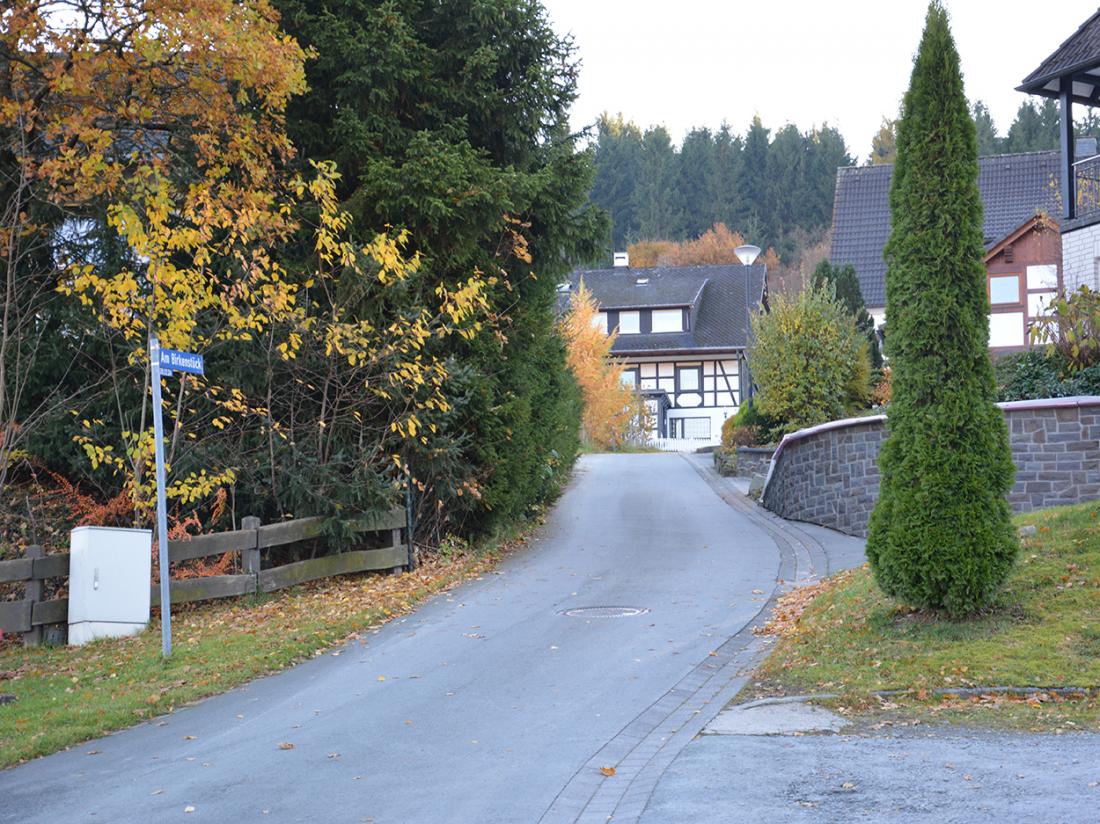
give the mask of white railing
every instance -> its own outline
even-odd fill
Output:
[[[720,445],[720,440],[709,438],[654,438],[647,442],[648,446],[662,451],[677,452],[693,452],[701,448]]]

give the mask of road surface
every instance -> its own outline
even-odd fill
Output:
[[[698,458],[658,455],[589,455],[580,461],[575,478],[533,540],[482,579],[435,598],[414,613],[346,646],[339,656],[327,655],[128,731],[0,773],[0,821],[29,822],[375,822],[379,824],[607,821],[638,821],[661,775],[699,730],[738,690],[764,647],[750,633],[780,583],[830,569],[829,545],[764,514],[705,476]],[[634,614],[610,618],[597,608],[621,608]],[[858,564],[858,550],[842,560]]]

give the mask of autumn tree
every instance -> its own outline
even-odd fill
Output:
[[[454,375],[429,342],[475,337],[491,315],[484,296],[489,282],[474,270],[425,292],[413,287],[423,262],[401,230],[356,237],[353,221],[336,196],[341,176],[331,161],[291,167],[296,153],[284,128],[286,103],[305,88],[303,49],[279,29],[276,12],[264,0],[74,4],[20,3],[4,44],[7,85],[2,113],[11,151],[5,159],[53,221],[25,219],[8,241],[40,244],[56,264],[54,290],[94,342],[101,372],[110,372],[114,397],[82,400],[75,439],[99,476],[107,469],[143,518],[152,498],[149,464],[154,441],[149,423],[147,338],[156,333],[166,347],[204,352],[208,375],[164,381],[170,468],[169,497],[178,508],[192,508],[218,496],[262,515],[351,515],[392,505],[410,479],[402,455],[408,443],[421,444],[450,406],[445,389]],[[69,347],[80,346],[80,336],[69,334]],[[55,306],[39,307],[56,319]]]
[[[878,130],[872,138],[872,149],[869,159],[870,165],[894,164],[897,155],[896,142],[896,127],[897,121],[884,117]]]
[[[96,316],[98,372],[111,371],[116,399],[133,393],[119,373],[145,364],[145,340],[151,330],[161,334],[167,347],[195,348],[252,334],[286,309],[294,293],[264,250],[287,231],[289,222],[274,190],[276,168],[293,153],[280,117],[288,97],[304,88],[303,51],[279,31],[276,17],[267,3],[206,0],[199,2],[23,2],[9,3],[0,48],[0,127],[4,141],[4,181],[19,208],[10,208],[4,232],[9,276],[21,281],[11,302],[49,326],[62,312],[41,284],[48,280]],[[114,415],[114,440],[122,449],[136,495],[151,446],[146,404],[126,402],[123,422]],[[102,463],[116,447],[83,442],[94,464]],[[24,353],[39,353],[33,336],[16,332]],[[81,337],[69,331],[69,343],[80,346]],[[4,417],[20,413],[8,403]]]
[[[648,268],[663,266],[728,265],[741,263],[735,252],[737,247],[747,242],[740,233],[732,231],[723,223],[717,223],[696,239],[683,241],[639,241],[628,246],[631,268]],[[768,248],[757,262],[773,267],[778,266],[779,258],[774,249]]]
[[[624,446],[639,434],[639,422],[645,412],[635,392],[621,381],[622,367],[610,354],[617,334],[613,329],[608,335],[597,323],[598,305],[583,281],[571,295],[569,309],[561,323],[561,331],[567,345],[567,363],[581,389],[584,405],[582,420],[582,441],[598,450]]]
[[[438,287],[453,289],[477,271],[484,274],[491,322],[470,340],[456,336],[428,341],[428,351],[448,362],[447,410],[421,416],[426,440],[405,443],[405,459],[427,486],[415,498],[419,522],[431,530],[474,534],[521,519],[562,484],[576,452],[580,398],[565,363],[564,345],[554,329],[556,288],[577,261],[594,257],[609,228],[601,212],[585,203],[593,172],[590,152],[582,150],[567,114],[576,94],[577,60],[571,41],[555,32],[540,4],[523,0],[478,2],[407,0],[275,0],[285,30],[317,54],[306,66],[310,89],[288,107],[288,129],[304,160],[335,160],[343,174],[336,191],[362,242],[391,226],[408,231],[409,246],[422,254],[417,272],[401,287],[415,305],[431,302]],[[482,498],[468,494],[466,483],[476,484]]]

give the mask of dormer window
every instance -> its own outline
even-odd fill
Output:
[[[684,311],[680,308],[673,309],[652,309],[651,329],[653,333],[668,332],[680,332],[684,331],[683,324]]]
[[[620,334],[636,334],[640,332],[640,311],[619,311],[619,321],[618,330]]]

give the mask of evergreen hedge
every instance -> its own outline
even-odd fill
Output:
[[[867,552],[876,580],[886,593],[911,604],[961,616],[988,605],[1011,569],[1018,551],[1006,497],[1015,476],[1003,414],[995,407],[994,375],[988,352],[988,305],[983,258],[982,206],[977,185],[977,142],[946,12],[937,1],[929,6],[924,32],[898,126],[898,156],[891,189],[892,232],[887,245],[887,353],[892,366],[893,398],[888,420],[888,436],[880,454],[881,484],[879,501],[871,518]]]

